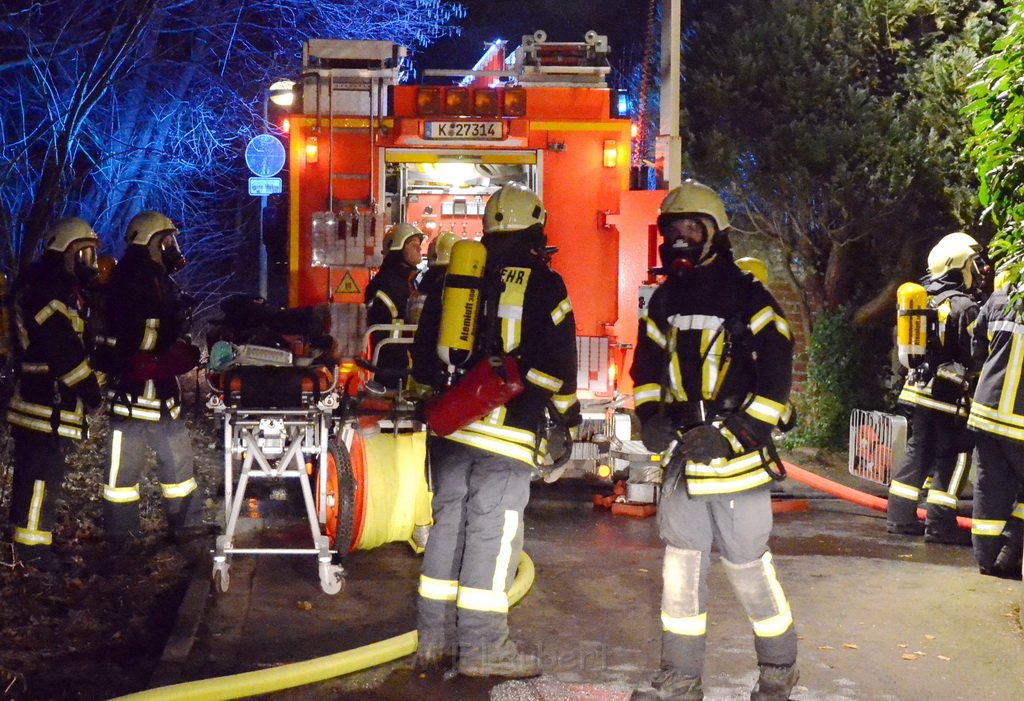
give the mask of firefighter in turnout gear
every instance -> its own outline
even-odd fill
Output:
[[[975,362],[982,365],[967,424],[974,432],[978,462],[974,492],[972,535],[973,551],[982,574],[1015,579],[1021,579],[1022,523],[1024,519],[1024,390],[1020,381],[1022,369],[1017,350],[1024,335],[1020,308],[1010,300],[1011,293],[1004,287],[996,290],[980,310],[972,341]]]
[[[181,394],[177,376],[194,368],[199,363],[199,349],[187,339],[189,308],[171,274],[183,268],[185,263],[176,238],[178,231],[170,219],[159,212],[143,211],[133,218],[126,229],[126,252],[113,271],[107,290],[107,332],[113,337],[116,360],[111,371],[111,457],[103,488],[105,528],[108,539],[113,545],[124,544],[138,528],[141,475],[148,446],[156,453],[158,474],[169,535],[178,541],[199,533],[201,504],[193,471],[193,455],[189,436],[180,415]]]
[[[785,420],[791,385],[793,342],[790,328],[772,294],[752,275],[736,267],[727,234],[729,224],[722,201],[710,187],[688,179],[664,198],[657,222],[663,241],[659,248],[665,281],[655,290],[639,326],[638,341],[631,373],[635,384],[634,395],[644,443],[652,452],[663,453],[666,467],[658,513],[659,532],[664,542],[661,667],[649,688],[634,690],[633,701],[703,700],[702,679],[707,628],[708,578],[713,540],[717,544],[728,577],[752,625],[760,675],[749,698],[758,701],[785,701],[799,677],[796,667],[797,641],[790,605],[777,578],[768,540],[772,525],[770,484],[783,476],[771,442],[772,430]]]
[[[453,231],[442,231],[429,243],[427,258],[428,268],[421,278],[418,287],[418,291],[424,298],[436,292],[440,293],[446,271],[449,265],[452,247],[459,238]]]
[[[17,384],[6,416],[15,445],[13,487],[9,521],[14,527],[13,539],[18,555],[24,563],[42,570],[55,570],[59,567],[52,551],[55,500],[60,496],[67,465],[65,456],[71,442],[87,438],[86,411],[98,408],[102,400],[96,375],[91,368],[84,340],[85,321],[80,289],[90,283],[95,273],[97,236],[87,223],[73,216],[59,221],[44,234],[42,255],[17,279],[12,295]]]
[[[971,236],[958,232],[943,237],[931,250],[928,257],[929,272],[925,286],[928,308],[935,313],[927,339],[926,359],[909,374],[898,400],[911,409],[911,432],[905,457],[890,481],[887,512],[887,531],[891,534],[924,535],[927,542],[960,543],[961,539],[956,521],[958,496],[970,471],[971,439],[966,427],[972,374],[971,339],[979,305],[971,293],[980,284],[982,277],[979,265],[980,247]],[[926,493],[927,513],[926,524],[921,524],[917,517],[918,502],[929,476],[930,480]]]
[[[385,238],[385,256],[380,269],[367,286],[365,293],[365,303],[367,307],[367,327],[384,324],[401,324],[406,322],[408,304],[414,289],[414,279],[418,271],[417,267],[422,261],[421,247],[425,236],[416,226],[405,222],[395,224]],[[407,345],[394,344],[382,347],[378,353],[376,365],[380,371],[373,377],[387,388],[395,389],[401,384],[403,375],[409,367]],[[400,332],[376,331],[370,336],[370,354],[371,360],[378,343],[387,338],[399,338]]]
[[[483,322],[469,366],[493,352],[515,357],[525,389],[511,400],[443,438],[431,436],[429,455],[434,488],[433,523],[426,548],[418,591],[418,649],[416,664],[419,669],[440,669],[457,660],[458,672],[468,676],[530,677],[540,674],[539,660],[509,640],[507,592],[514,577],[524,537],[523,517],[537,460],[537,434],[549,403],[567,425],[577,425],[575,321],[563,279],[542,262],[546,213],[536,194],[518,185],[506,185],[487,200],[483,224],[487,277],[500,280],[484,303]],[[414,381],[432,387],[444,397],[446,369],[438,355],[443,296],[448,294],[447,286],[441,294],[428,295],[412,349]],[[454,277],[455,253],[447,280]]]

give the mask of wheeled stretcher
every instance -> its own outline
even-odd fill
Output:
[[[237,555],[315,555],[322,591],[336,595],[344,586],[345,571],[339,560],[351,546],[355,487],[346,446],[335,439],[333,415],[340,405],[335,374],[323,366],[238,365],[210,377],[211,394],[206,404],[222,427],[225,472],[224,533],[216,538],[212,576],[222,592],[229,588],[231,559]],[[281,548],[239,547],[235,540],[242,508],[248,501],[247,490],[253,480],[296,480],[300,486],[310,534],[309,546]]]

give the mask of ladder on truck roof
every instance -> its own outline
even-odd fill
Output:
[[[499,40],[491,44],[485,56],[471,70],[428,69],[422,72],[425,77],[465,77],[464,86],[472,78],[504,78],[509,86],[582,87],[606,87],[606,77],[611,70],[608,58],[610,52],[607,37],[592,30],[585,33],[583,42],[548,42],[546,31],[538,30],[532,34],[523,36],[521,45],[504,59],[504,70],[488,70],[481,67],[489,64],[492,53],[504,51],[504,41]]]

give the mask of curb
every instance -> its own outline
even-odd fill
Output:
[[[195,642],[199,626],[211,591],[212,581],[208,576],[209,564],[205,558],[200,558],[194,569],[190,582],[179,606],[177,616],[159,660],[149,680],[147,688],[151,689],[185,681],[184,669]]]

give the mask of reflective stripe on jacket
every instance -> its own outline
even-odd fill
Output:
[[[793,344],[791,329],[775,299],[762,284],[736,267],[728,253],[720,252],[713,263],[668,279],[652,294],[645,318],[640,319],[637,344],[631,374],[635,384],[634,403],[641,422],[662,410],[679,430],[710,423],[717,417],[741,410],[748,420],[765,424],[765,434],[778,424],[785,413],[791,388]],[[689,462],[684,469],[690,494],[726,494],[756,488],[771,481],[762,456],[756,450],[705,465]]]
[[[1005,289],[995,291],[982,308],[977,318],[973,343],[975,363],[983,361],[968,420],[968,426],[977,430],[1024,442],[1024,384],[1021,380],[1024,373],[1024,318],[1016,312]]]
[[[501,270],[503,288],[497,306],[498,342],[501,351],[516,357],[525,387],[523,393],[487,415],[445,438],[509,457],[534,467],[537,430],[547,406],[551,401],[568,423],[574,423],[579,414],[576,386],[577,365],[574,316],[563,279],[533,255],[524,253],[508,262]],[[441,314],[442,293],[428,295],[412,349],[414,379],[419,383],[440,389],[442,368],[436,350]]]
[[[130,245],[120,262],[116,265],[107,288],[107,317],[108,335],[114,339],[114,349],[120,359],[117,365],[118,376],[111,378],[111,413],[117,416],[154,421],[159,420],[162,411],[175,418],[180,410],[180,387],[176,377],[158,381],[133,379],[129,374],[132,358],[140,355],[164,353],[188,330],[183,327],[185,309],[178,288],[162,266],[152,260],[146,247]]]
[[[928,344],[937,344],[937,348],[929,347],[929,362],[935,366],[930,369],[934,372],[941,363],[956,362],[967,368],[972,366],[972,353],[971,342],[979,307],[976,301],[962,290],[962,278],[958,274],[928,282],[925,286],[929,296],[929,306],[935,310],[937,318],[937,339],[929,333]],[[923,385],[916,384],[912,374],[904,384],[898,399],[902,403],[921,407],[938,412],[966,417],[969,409],[966,402],[956,402],[937,398],[934,394],[934,376]],[[935,305],[936,298],[942,299]]]
[[[82,318],[82,303],[76,292],[74,277],[64,269],[62,257],[45,255],[33,263],[15,284],[12,296],[18,378],[15,393],[9,405],[6,418],[11,425],[24,429],[80,440],[88,435],[84,408],[98,406],[101,398],[97,377],[91,368],[84,341],[85,324]]]

